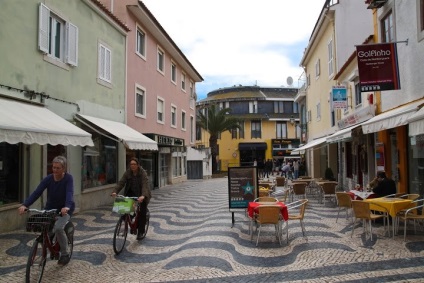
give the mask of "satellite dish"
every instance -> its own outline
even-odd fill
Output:
[[[289,86],[291,86],[293,83],[293,79],[290,75],[289,77],[287,77],[286,81]]]

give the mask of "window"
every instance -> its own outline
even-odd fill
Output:
[[[185,82],[186,78],[186,77],[185,73],[182,73],[181,76],[181,88],[184,92],[186,88]]]
[[[310,85],[310,74],[307,75],[307,79],[306,82],[308,88]]]
[[[317,79],[320,75],[320,60],[319,58],[316,62],[315,67],[315,76]]]
[[[71,23],[64,20],[51,11],[48,7],[41,3],[39,9],[39,17],[38,44],[39,50],[61,62],[74,66],[78,66],[78,27]]]
[[[232,129],[231,130],[232,139],[239,139],[244,138],[244,124],[245,123],[241,122],[238,124],[240,125],[240,129],[236,128]]]
[[[146,110],[145,105],[146,101],[145,90],[142,89],[138,87],[136,89],[136,93],[135,110],[136,116],[140,116],[144,118],[146,117]]]
[[[162,123],[163,125],[165,117],[164,116],[164,100],[163,100],[159,98],[157,100],[157,122]]]
[[[186,113],[187,112],[183,111],[181,113],[181,129],[185,130],[186,128]]]
[[[258,113],[257,101],[250,101],[249,104],[249,113]]]
[[[164,74],[165,56],[164,52],[158,47],[157,54],[157,69],[160,73]]]
[[[173,61],[171,64],[171,80],[175,85],[176,83],[176,79],[177,81],[176,74],[177,68],[175,63]]]
[[[194,131],[195,127],[194,118],[193,116],[190,116],[190,142],[193,143],[194,141]]]
[[[317,121],[319,121],[321,117],[321,106],[319,101],[316,106],[317,116]]]
[[[313,119],[312,118],[311,110],[308,110],[307,115],[307,122],[309,122]]]
[[[392,11],[389,11],[384,17],[381,21],[381,26],[382,32],[381,30],[382,36],[382,42],[390,42],[395,41],[394,36],[393,15]]]
[[[357,106],[361,104],[362,104],[362,103],[361,86],[359,82],[360,81],[356,82],[355,83],[355,105]]]
[[[332,127],[335,126],[335,110],[333,109],[332,108],[330,116],[331,124]]]
[[[287,123],[285,122],[277,122],[276,125],[276,138],[278,139],[287,138]]]
[[[196,140],[199,141],[202,139],[202,128],[200,126],[196,126]]]
[[[189,91],[190,97],[194,97],[194,83],[191,81],[190,80],[189,87]]]
[[[144,32],[138,27],[137,26],[136,41],[136,53],[144,58],[145,58],[146,54],[145,50],[146,40],[146,36]]]
[[[111,83],[111,50],[101,43],[99,45],[99,60],[98,58],[99,64],[99,79],[100,79],[109,83]]]
[[[330,40],[327,47],[328,51],[328,70],[329,76],[333,75],[333,41],[331,38]]]
[[[177,121],[176,121],[177,119],[176,117],[177,113],[176,115],[177,110],[176,106],[172,105],[171,108],[171,127],[176,128]]]
[[[259,121],[251,121],[251,138],[261,138],[261,122]]]
[[[274,101],[274,113],[284,113],[284,105],[283,101]]]

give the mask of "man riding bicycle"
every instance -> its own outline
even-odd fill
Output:
[[[52,164],[53,162],[52,169],[53,173],[45,177],[30,196],[23,203],[18,209],[20,215],[21,214],[25,213],[26,209],[36,201],[47,188],[47,201],[44,209],[48,210],[52,209],[56,209],[61,212],[61,217],[58,217],[54,225],[52,232],[56,234],[57,241],[59,242],[61,255],[58,261],[58,265],[66,265],[71,260],[67,248],[67,237],[64,228],[68,222],[75,208],[74,198],[73,200],[74,189],[73,176],[66,172],[67,162],[65,157],[61,156],[58,156],[53,159]]]
[[[139,197],[137,198],[139,208],[138,229],[137,240],[141,240],[144,238],[146,221],[147,206],[151,198],[151,192],[148,183],[148,179],[146,171],[140,166],[137,158],[131,158],[130,163],[130,167],[123,175],[117,184],[114,190],[111,195],[114,197],[125,187],[124,194],[125,196],[134,197]]]

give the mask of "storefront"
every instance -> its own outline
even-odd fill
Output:
[[[409,178],[409,193],[416,193],[420,194],[420,198],[424,198],[424,108],[422,108],[414,114],[408,119],[409,125],[409,146],[408,155],[410,163]]]
[[[257,143],[239,143],[238,147],[240,154],[240,166],[252,166],[254,161],[255,161],[256,159],[257,163],[264,162],[266,156],[267,144],[264,142],[261,142]]]

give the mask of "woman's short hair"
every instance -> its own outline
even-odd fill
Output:
[[[65,157],[63,156],[57,156],[53,159],[52,163],[60,163],[65,171],[66,171],[67,165],[67,161]]]
[[[386,178],[386,176],[385,172],[379,171],[381,172],[377,172],[377,178]]]

